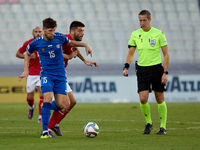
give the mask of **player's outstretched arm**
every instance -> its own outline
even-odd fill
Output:
[[[92,67],[94,64],[95,67],[99,67],[97,63],[98,62],[89,61],[85,60],[85,59],[81,53],[78,48],[76,48],[78,53],[77,56],[87,65]]]
[[[76,51],[78,50],[75,50],[69,55],[63,53],[64,60],[65,59],[69,59],[67,60],[74,58],[76,58],[78,52]]]
[[[18,81],[21,81],[23,78],[28,76],[28,71],[24,71],[18,78]]]
[[[92,58],[92,48],[86,43],[82,43],[74,40],[70,40],[70,43],[68,45],[75,47],[85,47],[86,53],[88,56],[90,54]]]
[[[16,56],[17,58],[24,59],[24,54],[18,51],[17,50]]]
[[[27,52],[26,54],[25,52],[24,63],[24,72],[19,76],[18,80],[20,81],[25,77],[27,77],[29,72],[28,70],[29,60],[30,62],[30,57]]]
[[[22,53],[18,51],[17,50],[16,57],[17,57],[21,59],[24,59],[25,55]],[[35,53],[33,53],[30,55],[30,59],[35,59],[36,57]]]
[[[95,67],[99,67],[100,66],[96,63],[98,62],[89,61],[85,61],[85,64],[92,67],[94,64]]]

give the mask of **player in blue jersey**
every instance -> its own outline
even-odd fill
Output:
[[[69,40],[65,35],[61,33],[55,32],[57,26],[57,22],[51,18],[47,18],[43,20],[43,30],[44,34],[33,41],[27,46],[27,53],[25,54],[24,65],[24,71],[19,77],[19,82],[23,78],[28,76],[28,66],[30,59],[30,55],[36,50],[38,51],[42,70],[40,74],[41,78],[41,84],[42,92],[44,97],[44,101],[41,113],[42,117],[43,130],[41,138],[49,138],[48,129],[48,125],[51,112],[51,109],[55,110],[64,109],[68,109],[70,105],[69,99],[67,96],[66,77],[65,73],[63,56],[62,49],[62,44],[67,44],[74,47],[85,47],[87,55],[92,55],[92,51],[91,47],[87,44],[78,42],[73,40]],[[52,102],[53,93],[55,98],[55,102],[53,104]]]

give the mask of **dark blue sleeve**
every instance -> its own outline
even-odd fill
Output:
[[[68,39],[69,38],[64,35],[64,43],[62,44],[69,44],[70,42],[70,40]]]
[[[69,37],[67,37],[63,34],[62,33],[58,33],[58,36],[61,41],[61,44],[69,44],[70,42],[71,41],[67,38]]]
[[[26,50],[29,55],[30,55],[36,50],[36,46],[34,45],[36,45],[34,41],[33,41],[27,45]]]

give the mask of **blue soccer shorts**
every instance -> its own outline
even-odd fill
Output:
[[[43,94],[47,92],[53,92],[55,94],[60,94],[67,95],[66,77],[62,77],[58,76],[60,77],[44,74],[46,75],[42,75],[41,80],[41,86],[42,92]]]

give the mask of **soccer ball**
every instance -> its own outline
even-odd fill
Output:
[[[83,128],[83,132],[87,138],[88,137],[93,138],[97,136],[99,132],[99,127],[96,123],[92,122],[89,122],[86,124],[85,125]]]

